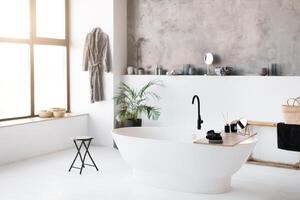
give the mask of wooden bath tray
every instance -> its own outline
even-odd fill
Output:
[[[258,134],[256,133],[252,133],[247,135],[231,133],[223,133],[221,134],[223,139],[223,144],[215,144],[209,143],[209,140],[205,138],[202,138],[194,141],[193,143],[198,144],[212,145],[223,146],[233,147],[250,138]]]

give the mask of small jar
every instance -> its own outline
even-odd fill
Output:
[[[134,74],[137,75],[138,73],[138,69],[140,68],[135,67],[134,70]]]
[[[144,69],[142,68],[138,68],[138,75],[143,75],[144,73]]]
[[[189,70],[188,74],[189,72],[189,75],[196,75],[196,69],[194,67],[190,67]]]
[[[132,66],[128,66],[127,69],[127,74],[129,75],[133,75],[134,73],[134,67]]]
[[[184,64],[183,67],[183,75],[189,75],[190,65],[191,64]]]
[[[232,123],[231,123],[230,127],[231,133],[237,133],[237,124],[238,123],[234,122]]]

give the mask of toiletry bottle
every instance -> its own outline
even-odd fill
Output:
[[[237,133],[237,122],[235,121],[231,123],[230,127],[231,133]]]
[[[230,125],[228,124],[226,124],[224,128],[225,133],[230,133]]]
[[[159,75],[163,75],[163,71],[162,67],[159,67],[158,74]]]
[[[138,75],[143,75],[144,73],[144,69],[140,67],[138,70]]]
[[[162,75],[163,73],[163,68],[159,65],[157,63],[155,70],[155,74],[158,75]]]
[[[159,75],[159,65],[157,64],[155,68],[155,75]]]

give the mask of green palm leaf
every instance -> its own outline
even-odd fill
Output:
[[[118,93],[114,98],[116,105],[118,105],[119,109],[119,113],[118,114],[119,118],[123,121],[127,119],[136,119],[141,116],[144,115],[149,119],[157,120],[159,118],[160,114],[160,108],[154,107],[155,106],[150,106],[146,104],[147,100],[152,99],[159,100],[160,98],[157,94],[151,91],[149,91],[150,88],[154,86],[163,86],[162,82],[156,81],[151,81],[148,83],[139,90],[137,90],[122,82],[120,85]]]

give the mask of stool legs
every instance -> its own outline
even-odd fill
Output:
[[[90,146],[91,141],[88,141],[88,143],[87,147],[84,140],[82,143],[85,148],[85,152],[83,157],[82,164],[80,171],[80,175],[82,172],[83,167],[84,169],[85,162],[84,164],[85,161],[89,146]]]
[[[81,143],[79,147],[78,146],[76,142],[77,141],[74,141],[77,151],[79,152],[79,156],[82,163],[84,163],[84,161],[80,151],[84,143],[84,142]],[[85,167],[84,164],[83,167]]]
[[[91,142],[91,140],[87,140],[85,141],[83,140],[79,142],[81,142],[79,146],[76,141],[75,139],[74,142],[74,143],[77,150],[77,153],[69,169],[69,173],[73,167],[74,168],[80,169],[80,175],[82,172],[83,168],[85,168],[85,165],[91,166],[95,167],[98,172],[99,170],[91,156],[88,149],[89,149]],[[81,163],[81,167],[79,168],[74,166],[75,162],[79,155]],[[87,164],[86,165],[85,160],[87,155],[88,155],[93,164],[94,165]],[[82,157],[81,153],[81,150],[83,146],[85,149],[85,151]],[[86,143],[87,141],[87,145]]]
[[[73,167],[74,164],[79,154],[81,162],[83,162],[83,161],[80,151],[83,144],[82,142],[78,148],[78,146],[75,140],[74,139],[75,146],[77,150],[77,153],[69,169],[69,173]]]
[[[88,155],[93,164],[93,165],[96,169],[98,172],[99,170],[93,159],[88,150],[91,142],[90,140],[87,147],[85,143],[82,144],[85,146],[86,150],[84,158],[84,161],[87,154]]]

